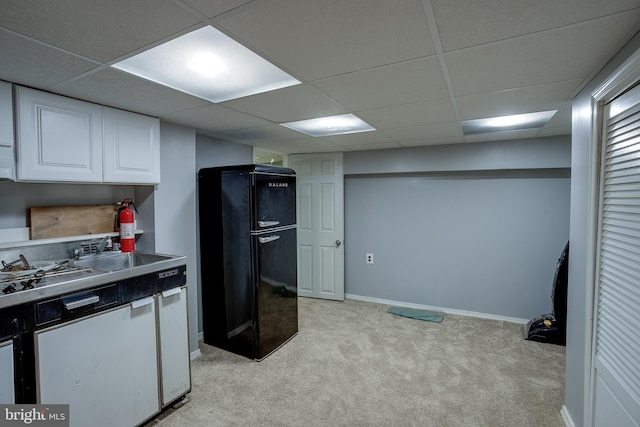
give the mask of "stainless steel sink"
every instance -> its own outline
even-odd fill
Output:
[[[105,253],[83,257],[81,259],[72,261],[72,264],[79,267],[107,272],[117,271],[151,264],[172,259],[172,257],[163,255],[135,252],[123,253],[119,252],[117,253]]]

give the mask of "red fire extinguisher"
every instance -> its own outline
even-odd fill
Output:
[[[124,201],[119,203],[122,207],[119,210],[120,239],[121,251],[124,252],[133,252],[135,249],[135,229],[134,214],[129,207],[132,206],[137,214],[137,210],[134,203],[127,197]]]

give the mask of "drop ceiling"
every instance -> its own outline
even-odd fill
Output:
[[[4,0],[0,17],[0,79],[92,102],[158,117],[163,121],[195,128],[199,134],[285,153],[302,153],[380,149],[563,135],[571,133],[571,99],[640,28],[640,5],[637,0],[481,0],[174,0],[68,0],[64,1]],[[215,104],[113,69],[111,64],[210,24],[301,81],[299,85]],[[542,129],[463,136],[460,121],[549,110],[559,110]],[[315,138],[284,127],[280,123],[352,112],[378,130],[371,132]]]

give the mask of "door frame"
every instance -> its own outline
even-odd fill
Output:
[[[601,180],[604,166],[603,148],[606,141],[604,137],[604,105],[620,95],[640,80],[640,49],[638,49],[601,84],[591,93],[591,121],[592,125],[590,143],[589,200],[588,218],[589,228],[586,240],[587,244],[586,253],[590,255],[587,261],[586,283],[590,288],[587,294],[584,323],[585,331],[585,345],[584,394],[583,417],[585,427],[592,427],[594,422],[596,374],[595,368],[598,297],[600,289],[599,282],[599,243],[601,208],[604,184]]]

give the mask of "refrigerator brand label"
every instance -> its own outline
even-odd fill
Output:
[[[289,185],[289,183],[287,182],[269,182],[268,185],[270,188],[273,187],[288,187]]]

